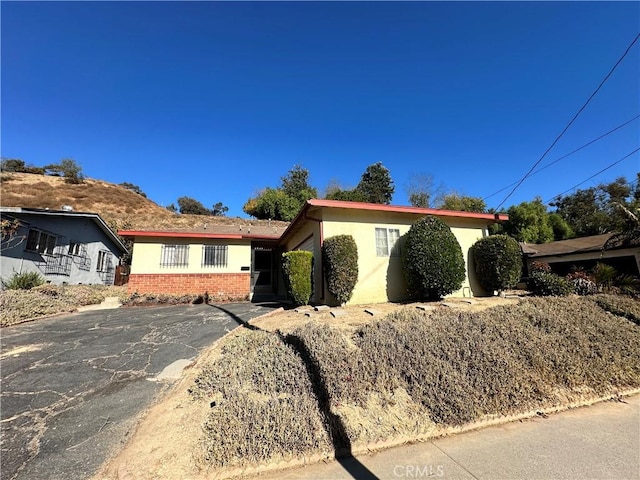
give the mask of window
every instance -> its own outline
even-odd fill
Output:
[[[79,256],[83,254],[83,252],[87,249],[85,249],[83,244],[72,241],[70,241],[69,246],[68,254],[70,255]]]
[[[37,252],[43,254],[53,255],[56,246],[57,236],[34,229],[30,229],[28,233],[27,242],[25,248],[25,250]]]
[[[376,250],[376,254],[381,257],[392,256],[400,256],[400,241],[399,243],[400,234],[399,229],[375,228]]]
[[[101,250],[98,254],[97,266],[96,271],[101,272],[108,271],[111,267],[111,254],[109,251]]]
[[[188,257],[189,245],[162,245],[162,254],[160,266],[163,267],[188,267]]]
[[[204,245],[203,250],[202,267],[227,267],[228,251],[228,245]]]

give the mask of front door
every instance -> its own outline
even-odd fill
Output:
[[[272,275],[273,277],[272,249],[264,247],[254,247],[252,250],[252,261],[251,286],[252,298],[258,295],[268,295],[273,294],[273,286]]]

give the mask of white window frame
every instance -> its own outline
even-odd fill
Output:
[[[395,257],[400,256],[400,231],[398,228],[376,227],[375,230],[376,256],[381,257]]]

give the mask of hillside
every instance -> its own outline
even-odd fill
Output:
[[[95,179],[87,179],[81,184],[68,184],[60,177],[23,173],[3,173],[0,191],[0,205],[8,207],[48,208],[58,210],[64,205],[69,205],[76,211],[98,213],[113,229],[138,229],[143,230],[200,228],[205,222],[210,225],[223,224],[231,224],[235,225],[254,224],[259,221],[248,219],[175,214],[133,191],[118,185]]]

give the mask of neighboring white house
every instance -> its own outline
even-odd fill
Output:
[[[110,229],[98,214],[63,210],[54,210],[14,207],[0,207],[0,212],[3,221],[15,222],[16,230],[2,240],[0,272],[2,279],[7,280],[16,273],[38,272],[49,282],[55,284],[101,284],[110,285],[114,283],[115,270],[127,249],[118,237]]]

